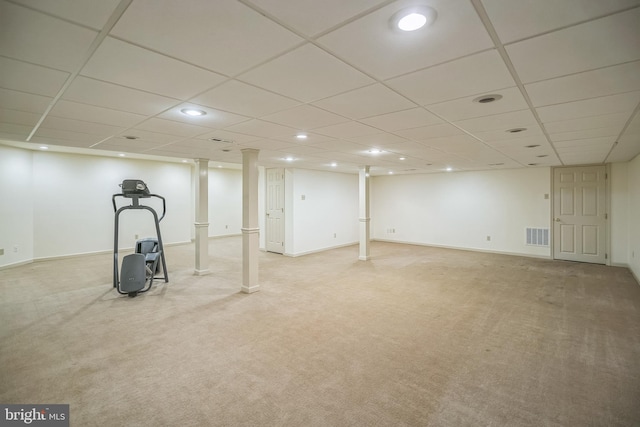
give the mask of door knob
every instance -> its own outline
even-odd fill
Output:
[[[560,218],[556,218],[555,220],[556,222],[560,222],[561,221]]]

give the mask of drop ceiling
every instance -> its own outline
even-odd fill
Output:
[[[349,0],[190,0],[184,3],[173,0],[1,0],[0,5],[0,141],[38,150],[41,146],[74,152],[184,159],[204,158],[229,164],[241,164],[242,148],[260,149],[259,162],[266,167],[292,167],[353,172],[368,164],[374,174],[439,172],[449,168],[467,170],[541,167],[629,161],[640,153],[640,0]],[[416,4],[426,4],[438,12],[433,25],[407,34],[390,28],[390,19],[399,9]],[[194,118],[180,112],[189,107],[208,113]],[[477,102],[489,96],[498,99],[493,102]]]

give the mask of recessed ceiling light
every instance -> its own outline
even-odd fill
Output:
[[[536,166],[539,164],[537,163],[529,163],[528,166]]]
[[[387,173],[391,175],[395,173],[393,171],[389,171],[389,172]]]
[[[526,148],[533,148],[540,147],[540,145],[536,144],[531,144],[533,145],[528,145],[524,147]]]
[[[123,153],[119,153],[118,156],[123,157],[125,157],[125,154]]]
[[[337,163],[335,162],[333,162],[329,165],[332,167],[337,167]]]
[[[294,158],[289,156],[289,157],[284,158],[284,160],[290,162],[294,160]]]
[[[369,153],[374,154],[379,154],[383,152],[382,150],[378,149],[372,149],[368,150]]]
[[[124,135],[123,138],[130,140],[134,140],[139,139],[139,137],[130,135]]]
[[[184,159],[183,158],[182,163],[188,163],[188,160]]]
[[[308,138],[308,135],[307,134],[299,133],[301,134],[297,134],[296,137],[298,139],[303,140]]]
[[[47,146],[40,146],[39,148],[42,150],[48,150],[49,147]]]
[[[448,171],[448,172],[453,170],[452,167],[448,167],[447,166],[446,171]]]
[[[190,108],[186,108],[180,110],[183,114],[196,117],[197,116],[203,116],[207,114],[205,111],[197,109]]]
[[[506,131],[506,132],[511,133],[519,133],[527,130],[527,128],[514,128]]]
[[[548,155],[538,155],[535,157],[542,158],[548,157]]]
[[[393,29],[398,29],[407,32],[414,31],[429,25],[433,23],[437,17],[437,13],[433,8],[426,6],[415,6],[400,10],[391,17],[390,22]]]
[[[404,161],[402,160],[406,160],[406,157],[400,157],[399,160]]]
[[[489,103],[502,99],[502,95],[496,94],[492,94],[488,95],[484,95],[473,99],[473,102],[482,103],[482,104]]]

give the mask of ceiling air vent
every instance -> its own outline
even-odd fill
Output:
[[[213,138],[209,138],[210,141],[223,143],[232,144],[233,144],[234,141],[220,138],[214,137]]]

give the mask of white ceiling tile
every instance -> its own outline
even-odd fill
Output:
[[[545,123],[586,117],[590,117],[608,114],[625,112],[629,114],[634,110],[640,101],[640,91],[624,93],[614,95],[598,97],[577,101],[557,104],[537,108],[536,110],[542,122]]]
[[[533,105],[537,107],[621,93],[640,90],[640,61],[600,69],[525,85]]]
[[[515,83],[502,59],[496,50],[490,50],[409,74],[387,81],[388,85],[420,105],[426,105],[449,100],[492,92],[497,90],[515,86]]]
[[[332,151],[346,153],[361,152],[365,152],[368,148],[366,146],[352,142],[343,140],[333,140],[331,141],[323,141],[315,145],[317,147],[327,151]],[[351,157],[350,160],[354,160]]]
[[[71,119],[75,119],[90,122],[107,124],[119,127],[130,127],[144,120],[146,116],[127,112],[84,104],[70,101],[60,100],[55,105],[49,114],[51,117],[59,117]]]
[[[128,140],[121,138],[112,138],[97,145],[93,148],[104,150],[120,151],[128,153],[142,153],[164,144],[164,142],[161,142],[147,139],[143,140]]]
[[[506,43],[582,22],[640,4],[639,0],[564,0],[560,1],[554,0],[520,0],[516,3],[512,0],[481,0],[484,7],[502,42]]]
[[[9,123],[0,121],[0,138],[16,141],[25,141],[28,136],[33,129],[33,125],[27,125],[19,124],[15,122]]]
[[[133,135],[136,130],[140,129],[148,131],[173,135],[188,138],[194,137],[197,135],[204,134],[210,132],[210,128],[195,125],[157,118],[151,118],[142,123],[139,124],[134,128],[130,130]]]
[[[55,145],[74,148],[81,148],[83,149],[88,148],[95,143],[87,140],[82,134],[75,134],[70,132],[54,131],[49,132],[43,132],[41,137],[40,132],[31,138],[30,142],[34,144],[39,144],[48,146]]]
[[[640,59],[640,8],[632,10],[526,40],[506,47],[509,56],[523,83],[533,82],[636,60]]]
[[[48,138],[50,139],[66,141],[73,141],[78,143],[73,146],[78,146],[87,147],[98,142],[104,138],[104,135],[94,134],[90,134],[82,132],[77,132],[70,130],[47,128],[41,126],[38,130],[35,135],[42,141]]]
[[[291,147],[295,147],[295,144],[288,143],[283,141],[271,139],[261,139],[253,141],[240,143],[240,145],[245,148],[252,148],[262,150],[275,150],[286,149]]]
[[[615,139],[621,132],[622,126],[616,127],[610,127],[591,129],[576,131],[553,133],[549,135],[551,140],[555,142],[561,141],[585,139],[603,137],[610,137]]]
[[[77,23],[91,27],[95,29],[101,29],[106,23],[121,0],[59,0],[53,1],[31,0],[13,0],[16,2],[37,10]]]
[[[158,146],[175,142],[184,139],[183,137],[164,133],[153,132],[138,128],[133,129],[128,129],[111,139],[116,139],[125,144],[130,143],[136,143],[142,141],[148,142],[154,144],[154,146]],[[131,140],[124,137],[127,136],[134,136],[139,139]]]
[[[293,107],[299,104],[299,102],[291,99],[247,84],[236,80],[230,80],[215,88],[192,99],[191,102],[239,114],[256,118]]]
[[[230,76],[234,75],[291,48],[302,41],[299,37],[281,27],[257,12],[236,1],[230,0],[190,0],[187,8],[182,3],[171,0],[138,0],[132,3],[112,31],[113,35],[178,59]]]
[[[256,136],[264,138],[268,138],[291,135],[296,132],[296,129],[265,121],[256,119],[251,120],[230,126],[226,130],[234,132]]]
[[[348,1],[340,0],[323,0],[321,3],[316,0],[298,0],[294,2],[283,2],[280,0],[250,0],[254,5],[274,16],[286,25],[291,27],[307,36],[313,36],[334,26],[364,11],[369,9],[377,3],[385,3],[384,1],[358,0],[352,0]]]
[[[508,139],[496,139],[492,141],[486,141],[487,145],[489,145],[495,148],[516,148],[523,149],[527,147],[527,146],[538,145],[542,147],[550,147],[549,143],[544,135],[536,134],[520,137]]]
[[[493,95],[499,95],[503,97],[495,102],[486,103],[474,102],[475,96],[467,97],[427,106],[428,110],[440,116],[449,121],[457,121],[477,117],[494,115],[502,113],[527,109],[528,105],[517,86],[511,88],[498,90],[491,93]]]
[[[347,122],[346,118],[326,111],[310,105],[302,105],[293,108],[268,115],[263,117],[264,120],[284,125],[301,130],[307,130]]]
[[[367,135],[372,135],[381,132],[377,129],[354,121],[347,122],[329,126],[318,128],[314,130],[317,133],[338,138],[349,138]]]
[[[25,92],[53,97],[57,94],[70,74],[66,72],[59,71],[7,58],[0,57],[0,87],[9,88]]]
[[[241,80],[304,102],[309,102],[327,97],[373,83],[372,79],[322,50],[310,44],[307,44],[239,76]]]
[[[456,135],[437,138],[432,138],[424,142],[425,145],[431,148],[443,151],[449,153],[459,154],[464,152],[467,150],[472,150],[476,147],[486,146],[484,144],[476,139],[466,135]]]
[[[606,160],[609,162],[625,162],[635,158],[640,152],[640,131],[633,133],[627,133],[619,139],[618,144],[615,145],[609,156]]]
[[[554,142],[554,146],[559,153],[572,153],[576,152],[575,148],[577,147],[581,150],[597,150],[601,151],[605,150],[607,151],[612,148],[616,138],[611,136],[603,137],[580,139],[558,141]]]
[[[482,117],[480,117],[457,121],[455,124],[463,129],[472,133],[476,132],[498,130],[506,131],[513,128],[530,127],[530,125],[537,125],[537,121],[529,109],[516,111]]]
[[[318,133],[317,129],[312,132],[303,132],[307,135],[307,139],[300,139],[296,136],[300,133],[298,132],[293,132],[287,135],[278,136],[274,138],[285,142],[293,143],[297,145],[311,145],[327,141],[333,141],[335,138]],[[335,126],[341,126],[340,124]]]
[[[462,135],[463,133],[459,128],[447,123],[439,124],[397,131],[394,133],[405,138],[417,141],[425,141],[431,138],[433,138],[456,135]]]
[[[166,111],[158,115],[157,117],[184,123],[213,128],[221,128],[249,120],[248,117],[235,114],[191,103],[184,103],[173,107]],[[188,116],[181,111],[189,108],[201,110],[208,114],[201,116]]]
[[[30,94],[22,92],[5,89],[0,88],[0,108],[3,108],[20,111],[38,113],[43,113],[52,100],[52,98],[39,95]]]
[[[235,143],[240,143],[254,141],[260,139],[260,137],[249,135],[226,131],[227,130],[213,130],[208,133],[202,134],[197,136],[198,139],[207,140],[213,138],[222,140],[231,141]]]
[[[41,125],[41,129],[51,129],[62,130],[101,136],[102,137],[107,137],[118,133],[125,129],[123,128],[104,124],[64,118],[49,116],[47,116]]]
[[[0,5],[0,55],[65,71],[75,71],[96,36],[97,32],[8,2],[4,1]]]
[[[194,66],[116,39],[108,37],[102,43],[88,62],[81,71],[82,75],[109,82],[178,99],[184,100],[226,80],[224,76]]]
[[[640,111],[638,111],[632,119],[627,128],[625,133],[640,133]]]
[[[352,22],[318,39],[320,43],[342,58],[379,79],[386,79],[494,47],[492,42],[471,3],[463,0],[431,0],[427,3],[437,11],[437,19],[432,25],[413,32],[403,32],[391,28],[389,21],[396,12],[416,3],[410,0],[400,0]]]
[[[102,107],[122,110],[126,112],[149,115],[158,113],[176,104],[177,100],[157,95],[128,88],[109,83],[99,81],[80,76],[76,78],[64,94],[63,99]]]
[[[630,117],[630,113],[614,113],[616,114],[611,114],[596,116],[592,116],[568,120],[557,121],[544,123],[544,126],[548,133],[553,134],[559,133],[602,128],[618,128],[620,131]]]
[[[406,110],[390,113],[362,119],[361,122],[385,131],[391,132],[403,129],[413,128],[442,123],[442,120],[436,116],[422,108],[414,108]]]
[[[473,135],[486,142],[502,141],[533,137],[538,137],[545,138],[543,131],[536,123],[526,125],[525,130],[520,132],[515,133],[507,132],[504,128],[496,130],[473,132]],[[509,128],[514,130],[514,127]]]
[[[42,116],[40,114],[20,111],[0,108],[0,123],[11,123],[19,125],[34,126]]]
[[[363,145],[366,145],[370,147],[381,148],[388,148],[394,145],[402,143],[406,141],[406,139],[397,135],[392,134],[388,133],[379,133],[371,135],[357,136],[349,138],[350,141]]]
[[[404,110],[415,107],[416,105],[402,96],[389,89],[381,84],[374,84],[315,102],[313,104],[320,107],[351,118],[357,119]]]

